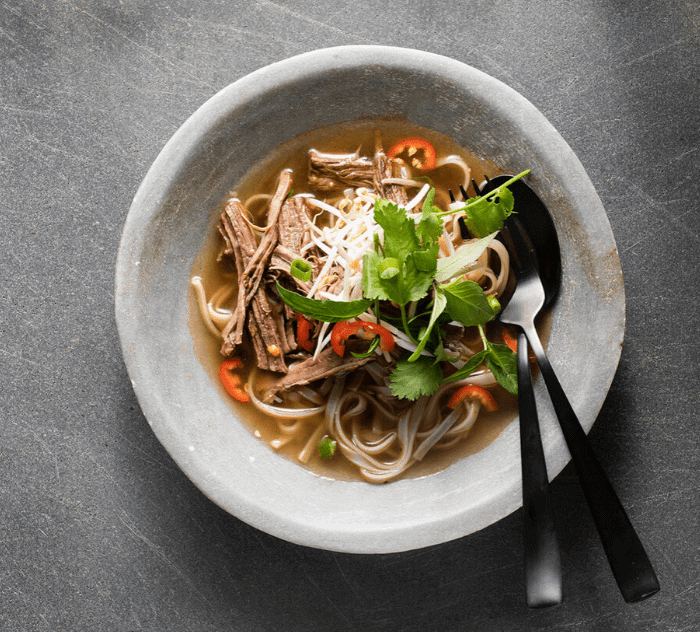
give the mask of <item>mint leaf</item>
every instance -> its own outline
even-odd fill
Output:
[[[468,327],[485,323],[493,319],[496,313],[486,297],[481,287],[473,281],[455,281],[448,285],[439,286],[444,291],[446,299],[446,311],[456,321]]]
[[[484,359],[486,366],[491,370],[499,384],[512,394],[517,396],[518,392],[517,375],[517,355],[510,348],[505,345],[488,343],[487,348],[487,353]]]
[[[397,398],[413,400],[417,399],[422,395],[431,395],[437,390],[442,381],[442,374],[440,366],[434,363],[433,358],[422,356],[414,362],[409,362],[406,354],[399,359],[390,377],[392,394]]]
[[[309,318],[331,323],[347,320],[365,312],[371,305],[371,301],[362,299],[354,301],[336,301],[312,299],[286,289],[277,283],[277,291],[284,302],[293,310]]]

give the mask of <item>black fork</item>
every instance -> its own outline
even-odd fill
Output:
[[[541,436],[530,368],[528,342],[523,330],[519,328],[517,348],[518,396],[522,478],[524,566],[527,604],[531,609],[559,605],[563,599],[560,553],[555,527],[553,510],[549,490],[549,480]],[[524,264],[529,263],[512,256],[512,267],[520,285],[526,270]],[[528,304],[529,309],[534,309],[532,319],[544,302],[544,293],[538,305]],[[479,187],[473,179],[472,184],[477,194],[482,194]],[[461,184],[460,191],[465,200],[468,195]],[[460,222],[463,234],[467,228]],[[450,200],[456,201],[450,190]],[[509,252],[514,253],[511,241]]]
[[[576,471],[610,566],[625,601],[634,602],[642,600],[658,592],[659,583],[650,561],[620,501],[592,449],[585,433],[543,349],[530,314],[534,304],[544,298],[544,289],[534,263],[534,251],[526,233],[520,226],[516,216],[510,216],[506,222],[512,242],[513,252],[520,266],[515,268],[519,283],[513,296],[501,315],[501,320],[521,327],[531,345],[553,405]]]

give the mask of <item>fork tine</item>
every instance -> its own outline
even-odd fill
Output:
[[[460,183],[459,188],[464,200],[468,200],[468,196],[467,192],[462,184],[461,185]]]
[[[477,195],[481,196],[481,191],[475,180],[472,177],[471,182]]]
[[[448,189],[448,191],[451,203],[453,203],[456,201],[451,189]]]

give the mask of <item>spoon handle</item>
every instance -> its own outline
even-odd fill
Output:
[[[535,355],[559,421],[568,448],[612,571],[624,599],[629,603],[642,600],[658,592],[660,587],[652,565],[619,499],[590,446],[588,439],[555,374],[533,326],[525,328],[525,332]]]
[[[518,336],[517,370],[518,382],[522,476],[523,514],[523,535],[527,606],[534,608],[553,606],[562,603],[562,583],[560,555],[549,492],[549,481],[541,438],[531,374],[527,338],[521,331]]]

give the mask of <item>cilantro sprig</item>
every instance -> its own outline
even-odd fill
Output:
[[[525,170],[487,194],[466,200],[464,207],[441,214],[443,215],[464,212],[464,220],[469,231],[473,236],[481,238],[501,229],[505,220],[514,211],[514,198],[512,192],[507,188],[513,183],[530,173],[530,170]]]

